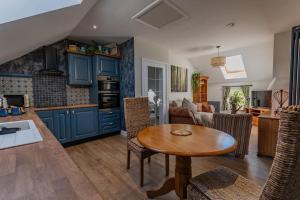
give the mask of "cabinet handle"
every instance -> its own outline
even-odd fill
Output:
[[[73,116],[75,113],[73,109],[72,112]]]
[[[66,111],[66,114],[69,115],[69,111]]]
[[[113,125],[113,123],[109,123],[109,125]]]
[[[113,112],[108,112],[109,114],[113,114]]]
[[[91,85],[93,82],[91,79],[90,81]]]

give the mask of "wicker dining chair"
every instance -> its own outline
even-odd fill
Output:
[[[150,125],[150,121],[149,106],[148,97],[138,97],[136,98],[124,98],[124,106],[125,122],[127,133],[127,169],[130,169],[130,156],[131,152],[137,155],[140,161],[140,186],[143,187],[144,177],[144,159],[148,157],[148,162],[150,162],[151,156],[157,152],[150,150],[146,148],[141,144],[139,142],[136,137],[139,131],[149,126]],[[165,171],[167,177],[169,174],[169,155],[165,154]]]
[[[299,200],[300,198],[300,119],[300,105],[284,108],[280,116],[280,125],[276,152],[268,179],[263,188],[226,168],[216,169],[202,174],[196,177],[191,179],[187,189],[188,193],[188,200],[213,200],[215,199],[222,200]]]

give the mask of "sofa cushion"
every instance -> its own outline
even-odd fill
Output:
[[[184,98],[182,102],[182,107],[187,109],[195,113],[197,112],[197,105],[196,105],[190,101],[185,98]]]
[[[197,121],[197,124],[202,125],[208,127],[212,127],[213,121],[213,113],[203,112],[197,112],[195,113],[194,114],[194,115]]]
[[[210,105],[206,104],[202,104],[202,112],[207,112],[212,113],[212,109],[211,109]]]

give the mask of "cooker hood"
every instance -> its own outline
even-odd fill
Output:
[[[57,49],[53,47],[49,46],[44,46],[43,49],[43,68],[44,69],[40,70],[40,73],[48,75],[62,75],[63,73],[63,72],[59,70],[58,64],[58,60]]]

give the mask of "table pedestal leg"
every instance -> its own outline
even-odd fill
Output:
[[[192,175],[191,170],[191,157],[188,157],[176,156],[176,160],[175,177],[175,188],[176,194],[181,198],[179,199],[183,199],[187,198],[187,186]]]
[[[187,198],[187,186],[191,177],[191,157],[176,156],[176,157],[175,178],[171,178],[166,181],[160,189],[153,191],[147,191],[147,197],[150,198],[154,198],[168,193],[173,190],[175,190],[177,195],[180,199],[184,199]]]

